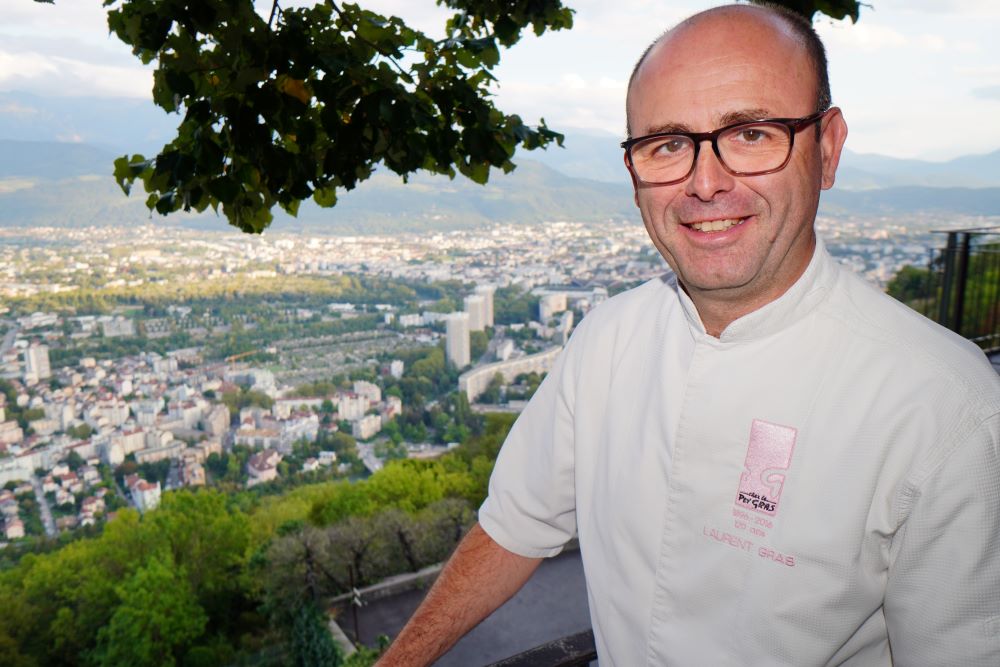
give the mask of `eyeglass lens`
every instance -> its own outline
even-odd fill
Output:
[[[742,174],[751,174],[769,171],[781,167],[788,157],[791,146],[791,130],[783,124],[762,122],[745,124],[732,127],[719,134],[716,143],[721,160],[730,171]],[[662,183],[685,178],[692,169],[696,153],[695,141],[685,135],[666,135],[651,138],[634,145],[631,150],[631,160],[638,177],[643,181],[651,183]]]

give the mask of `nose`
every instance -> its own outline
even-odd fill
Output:
[[[692,173],[689,176],[685,184],[685,193],[707,202],[712,200],[717,194],[731,190],[736,180],[723,166],[714,151],[710,141],[706,141],[701,143]]]

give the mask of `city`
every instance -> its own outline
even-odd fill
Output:
[[[329,478],[372,473],[393,457],[423,457],[448,450],[449,443],[420,431],[404,434],[392,423],[405,411],[401,391],[383,392],[403,377],[405,364],[393,354],[402,350],[442,348],[449,367],[463,372],[451,388],[473,405],[484,396],[491,410],[517,411],[527,396],[525,379],[544,375],[581,316],[609,296],[661,273],[665,268],[638,225],[614,221],[603,225],[555,222],[538,226],[498,225],[486,230],[386,236],[312,236],[269,234],[259,237],[145,225],[130,229],[4,229],[0,257],[0,288],[4,334],[0,363],[5,392],[0,394],[0,483],[7,484],[2,503],[7,540],[89,526],[128,504],[142,511],[156,506],[166,489],[236,481],[248,488],[284,475],[325,472]],[[834,255],[882,288],[903,265],[926,266],[940,237],[931,230],[983,221],[852,219],[819,218],[818,228]],[[226,475],[224,460],[235,448],[245,456],[240,471]],[[237,307],[235,297],[252,293],[260,285],[263,302]],[[494,294],[505,297],[495,322]],[[339,431],[343,436],[334,449],[328,436]],[[272,290],[279,283],[295,297]],[[300,391],[311,382],[321,391]],[[286,326],[275,334],[274,318]]]

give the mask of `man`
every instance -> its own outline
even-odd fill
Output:
[[[660,38],[639,62],[628,91],[626,160],[647,232],[674,272],[610,300],[585,318],[555,367],[513,429],[501,452],[478,523],[457,550],[423,604],[380,665],[428,664],[520,587],[543,558],[556,554],[573,535],[579,536],[600,665],[1000,665],[1000,380],[978,350],[870,287],[832,261],[813,230],[820,190],[832,187],[847,128],[839,108],[830,108],[823,48],[809,25],[775,9],[730,5],[693,16]]]

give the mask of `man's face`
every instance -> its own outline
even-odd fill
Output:
[[[817,142],[814,125],[797,132],[790,161],[781,172],[749,177],[736,177],[724,170],[708,143],[702,143],[694,171],[685,181],[669,186],[636,186],[635,197],[651,240],[677,274],[697,305],[707,299],[732,307],[734,319],[779,297],[802,274],[811,257],[815,242],[813,225],[820,189],[831,187],[846,129],[838,110],[821,119],[822,139]],[[773,117],[792,118],[807,116],[815,111],[816,85],[814,73],[802,47],[757,11],[742,7],[736,11],[711,15],[676,30],[655,47],[638,73],[629,94],[629,118],[634,137],[669,130],[704,132],[739,121]],[[732,225],[721,231],[703,230],[701,223],[719,221]]]

